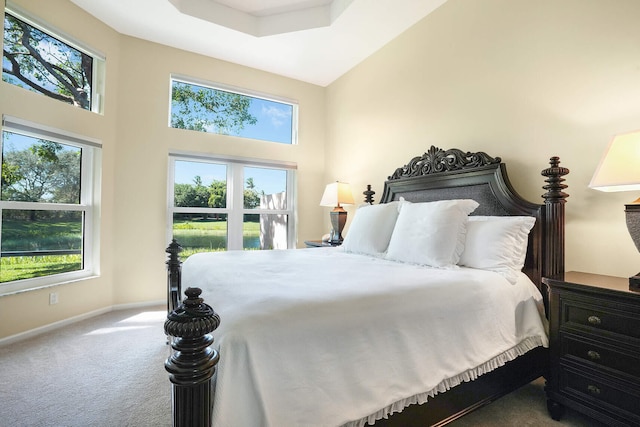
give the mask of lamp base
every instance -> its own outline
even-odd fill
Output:
[[[637,249],[640,251],[640,198],[631,204],[625,204],[625,214],[628,231]],[[640,272],[637,274],[629,278],[629,291],[640,292]]]
[[[347,213],[342,207],[338,206],[332,211],[330,213],[332,228],[331,236],[329,242],[332,245],[341,245],[343,240],[342,231],[346,223],[347,217]]]

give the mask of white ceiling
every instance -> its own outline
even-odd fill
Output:
[[[70,0],[120,33],[255,68],[322,86],[326,86],[441,5],[447,0],[133,0]]]

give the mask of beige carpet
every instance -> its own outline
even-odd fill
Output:
[[[170,353],[162,330],[166,312],[164,306],[150,309],[115,311],[17,343],[0,346],[0,426],[109,427],[154,427],[171,426],[170,383],[163,364]],[[531,384],[451,424],[455,427],[482,426],[601,426],[570,410],[561,422],[552,421],[547,415],[542,379]]]

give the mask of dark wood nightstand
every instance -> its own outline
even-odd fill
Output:
[[[333,244],[319,240],[311,240],[307,241],[304,241],[305,245],[309,248],[320,247],[331,247],[340,246],[341,244],[342,243],[337,244]]]
[[[543,279],[549,288],[550,344],[550,373],[546,388],[549,413],[553,419],[560,420],[566,406],[613,426],[640,426],[640,293],[629,291],[628,278],[622,278],[584,273],[568,272],[563,280]]]

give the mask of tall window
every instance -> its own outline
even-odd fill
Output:
[[[1,144],[2,160],[0,168],[1,175],[0,192],[0,293],[12,292],[84,277],[94,274],[94,245],[97,241],[94,224],[99,163],[99,143],[74,135],[48,128],[36,126],[15,118],[4,117]]]
[[[3,81],[84,109],[101,113],[100,98],[100,90],[104,68],[104,59],[100,56],[72,41],[57,31],[52,30],[13,6],[8,6],[5,10],[4,23],[3,58]]]
[[[185,248],[184,259],[194,252],[242,249],[247,250],[270,249],[284,249],[294,247],[295,238],[294,201],[293,195],[295,166],[290,164],[266,164],[236,159],[218,159],[172,155],[170,159],[170,186],[169,202],[170,234]]]
[[[293,101],[268,95],[263,95],[226,86],[191,81],[174,77],[170,80],[172,89],[170,112],[170,127],[256,139],[287,144],[295,144],[297,135],[297,104]]]

